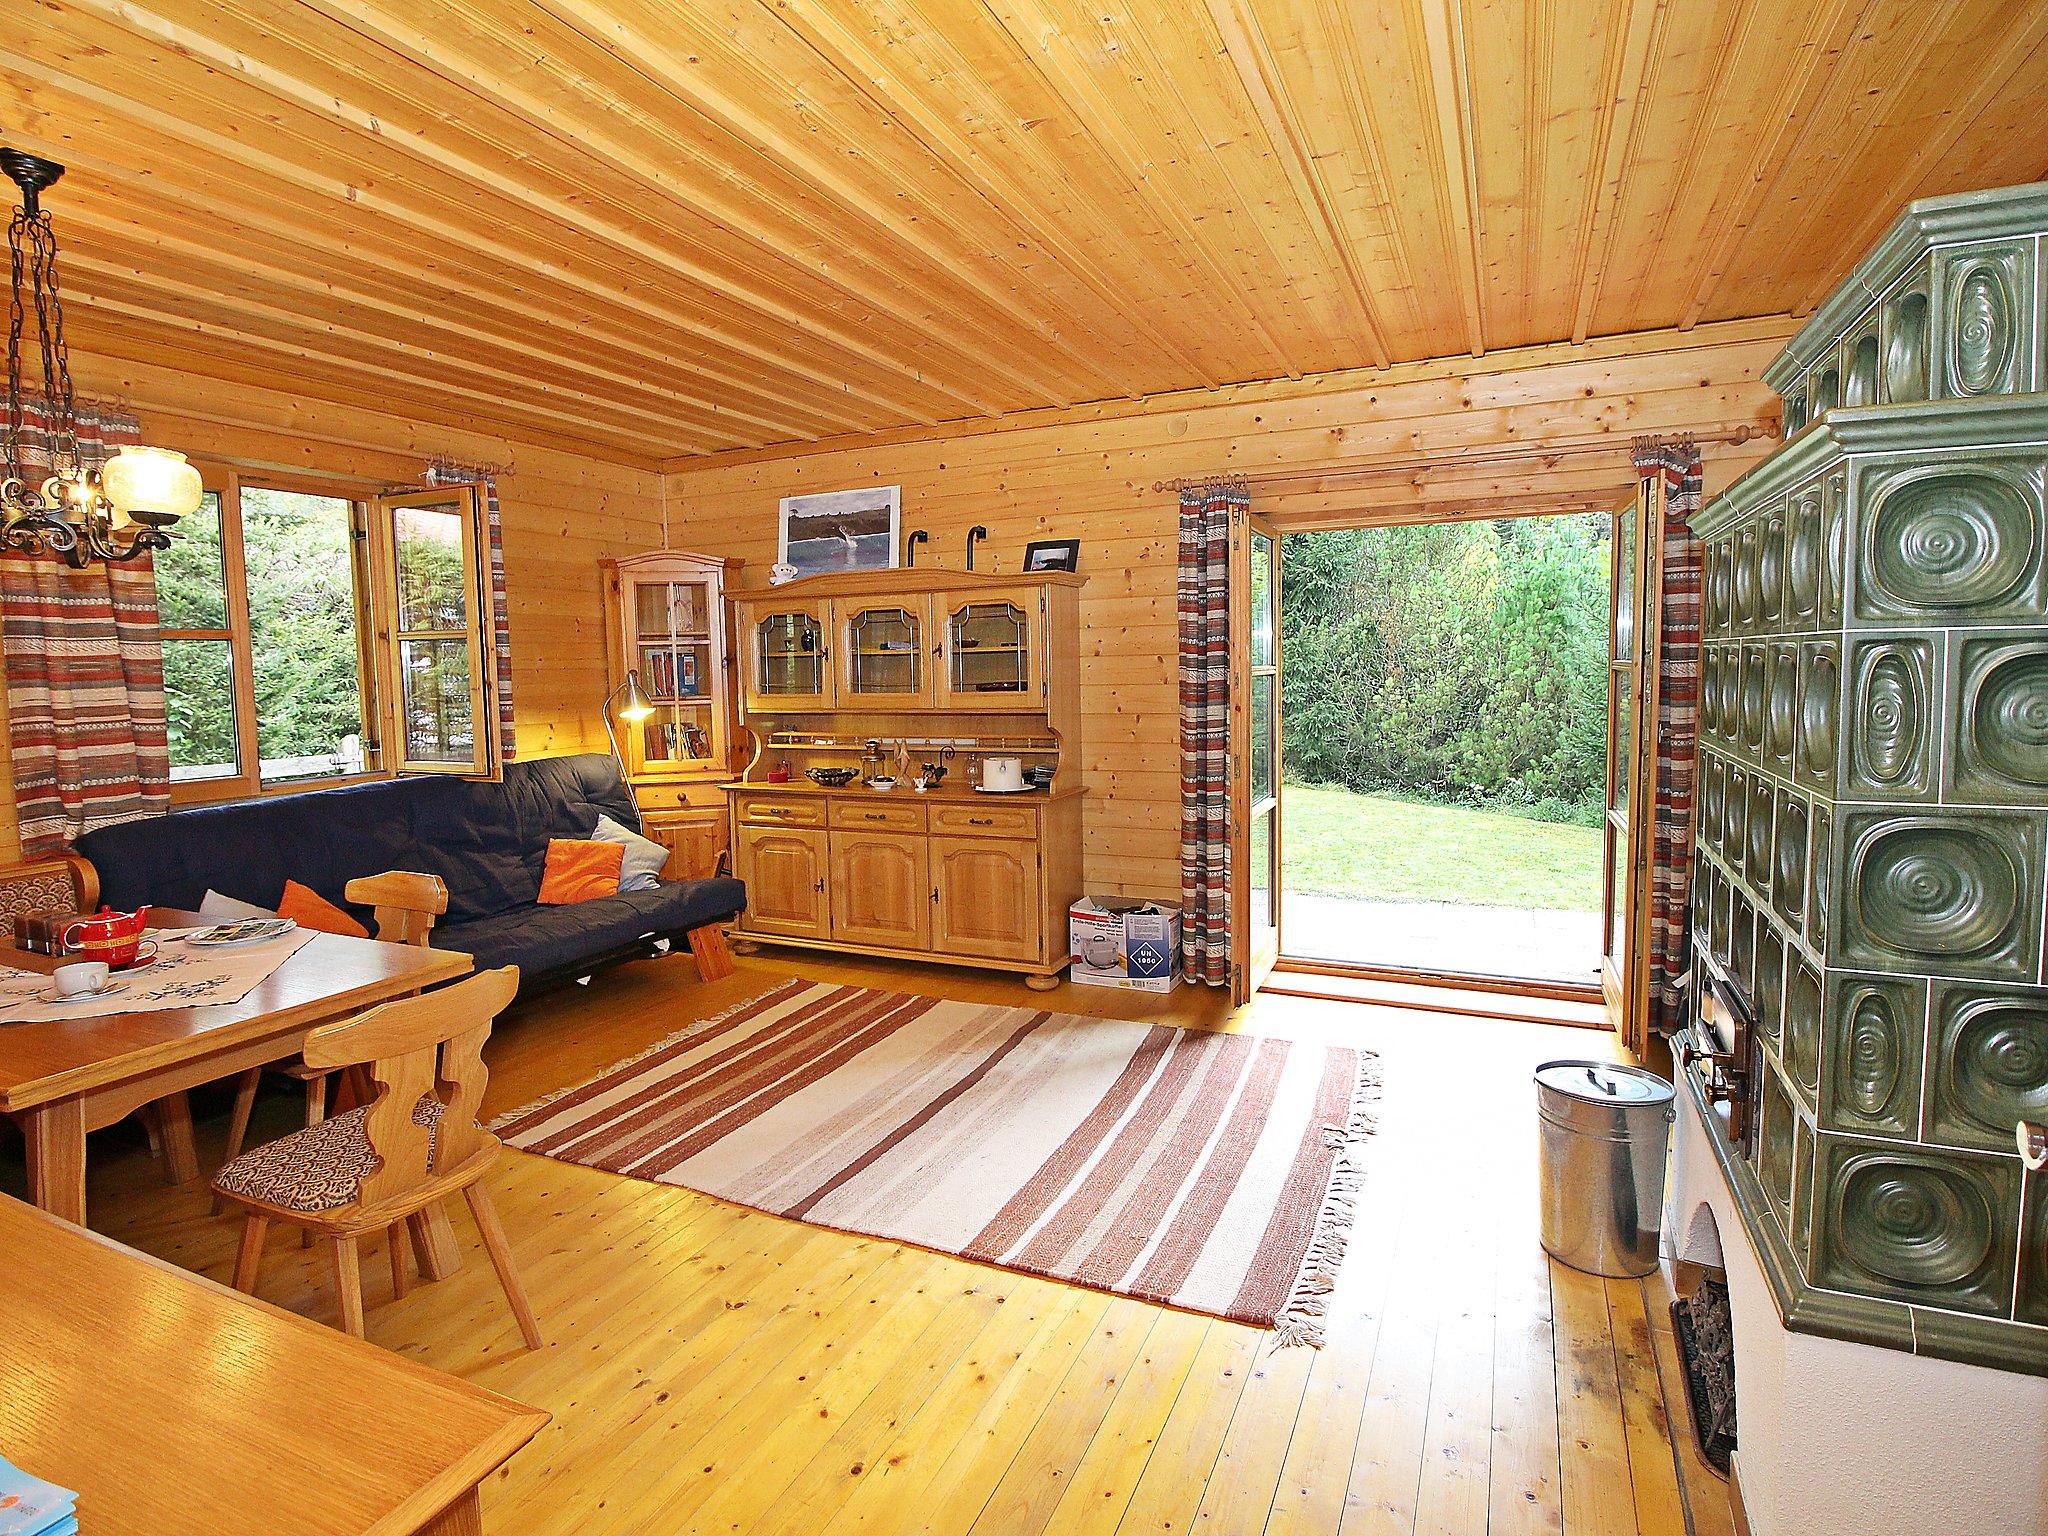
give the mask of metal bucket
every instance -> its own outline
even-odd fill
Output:
[[[1590,1061],[1554,1061],[1536,1069],[1540,1135],[1541,1242],[1561,1263],[1595,1274],[1626,1277],[1646,1275],[1657,1267],[1670,1125],[1674,1118],[1674,1089],[1668,1081],[1635,1067]]]

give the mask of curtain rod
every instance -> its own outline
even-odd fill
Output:
[[[1663,440],[1736,445],[1778,435],[1775,425],[1746,424],[1710,432],[1673,434],[1669,439],[1639,438],[1625,442],[1612,437],[1577,439],[1472,454],[1430,453],[1353,465],[1261,471],[1239,471],[1227,476],[1197,476],[1154,481],[1153,492],[1171,491],[1222,483],[1242,486],[1284,483],[1292,481],[1408,474],[1423,469],[1521,462],[1563,456],[1632,452],[1636,444]]]

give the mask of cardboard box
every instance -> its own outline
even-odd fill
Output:
[[[1131,911],[1114,912],[1086,897],[1070,907],[1070,979],[1077,983],[1158,992],[1171,991],[1180,981],[1181,914],[1152,903]]]

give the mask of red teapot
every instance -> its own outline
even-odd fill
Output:
[[[90,961],[100,961],[117,970],[152,960],[157,952],[157,942],[142,939],[148,908],[124,914],[104,905],[97,914],[75,920],[62,929],[59,940],[64,951]]]

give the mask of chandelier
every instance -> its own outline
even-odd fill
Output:
[[[0,170],[20,187],[23,201],[8,225],[11,276],[4,481],[0,481],[0,551],[57,556],[77,569],[98,561],[123,562],[169,546],[168,527],[199,506],[203,493],[200,476],[179,452],[140,446],[121,446],[101,468],[87,467],[80,447],[56,266],[56,245],[49,217],[39,206],[40,194],[64,173],[63,165],[9,148],[0,149]],[[31,470],[25,461],[24,440],[30,406],[23,388],[23,332],[33,314],[41,366],[41,428],[49,463]]]

